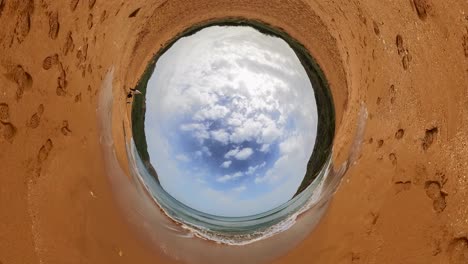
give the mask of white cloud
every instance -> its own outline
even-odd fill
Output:
[[[237,187],[232,190],[239,193],[242,192],[243,192],[247,190],[247,187],[244,185]]]
[[[200,123],[193,123],[189,124],[182,124],[180,127],[181,130],[184,131],[191,131],[204,130],[208,129],[202,124]]]
[[[259,151],[265,153],[269,151],[270,149],[270,144],[263,144],[261,148],[260,147]]]
[[[226,161],[222,163],[221,166],[223,168],[229,168],[231,166],[232,162],[233,161]]]
[[[194,138],[196,138],[199,142],[203,142],[205,140],[210,138],[209,133],[208,131],[204,130],[205,131],[202,130],[198,131],[197,131],[193,133]]]
[[[229,143],[229,134],[223,129],[219,129],[221,130],[211,131],[211,136],[213,139],[222,143],[225,144]]]
[[[280,180],[294,173],[296,170],[292,169],[288,169],[294,164],[291,163],[293,163],[288,155],[284,155],[279,158],[275,163],[272,169],[268,170],[263,176],[256,177],[255,179],[255,183],[258,184],[266,182],[270,184],[272,184],[276,183]]]
[[[227,152],[224,156],[225,159],[229,159],[229,158],[233,157],[238,160],[245,160],[249,158],[254,152],[252,149],[247,147],[240,150],[241,149],[237,148],[231,150]]]
[[[190,132],[192,136],[198,140],[199,142],[203,142],[205,140],[210,138],[210,133],[208,132],[208,128],[206,125],[199,123],[191,123],[189,124],[184,124],[180,125],[180,130],[186,132]]]
[[[191,160],[190,158],[185,155],[181,154],[180,154],[176,156],[176,159],[183,162],[190,162]]]
[[[247,119],[246,121],[239,126],[235,128],[233,134],[232,132],[230,140],[235,143],[243,143],[241,142],[252,140],[256,138],[261,132],[262,128],[262,124],[259,122],[255,120],[251,119]]]
[[[231,116],[227,119],[227,123],[229,126],[236,127],[242,125],[243,122],[245,122],[246,117],[240,113],[236,112],[235,112],[231,114]]]
[[[252,149],[250,148],[245,148],[241,150],[234,156],[237,160],[245,160],[247,159],[254,153]]]
[[[231,31],[214,27],[204,29],[188,38],[182,38],[158,59],[155,72],[151,77],[148,86],[145,127],[151,161],[157,170],[163,188],[180,201],[203,212],[229,216],[243,216],[271,209],[287,201],[295,192],[302,179],[315,139],[317,112],[313,90],[304,69],[292,50],[284,41],[259,34],[255,30],[244,27],[233,27]],[[270,159],[260,171],[260,163],[245,170],[218,177],[209,173],[214,170],[222,171],[223,165],[233,169],[235,160],[247,160],[260,153],[267,153],[279,145],[279,159]],[[198,149],[191,148],[191,154],[185,153],[185,158],[194,157],[187,165],[193,169],[180,169],[178,161],[184,157],[175,158],[175,148],[180,149],[186,143],[174,141],[168,136],[191,137],[198,143]],[[234,148],[225,154],[227,160],[221,164],[200,162],[215,155],[203,144],[209,140],[214,144],[236,144],[239,148]],[[261,145],[258,149],[242,148],[244,142],[255,142]],[[242,185],[235,188],[229,184],[213,184],[233,181],[242,179]],[[256,183],[265,183],[266,193],[258,194]],[[289,139],[298,135],[294,132],[308,136],[304,138]],[[200,177],[194,173],[194,167],[200,167]]]
[[[305,146],[303,145],[304,141],[303,137],[301,136],[295,135],[297,136],[291,136],[281,143],[279,144],[280,152],[283,154],[287,154],[295,152],[301,152],[301,149]]]
[[[253,175],[257,170],[262,168],[266,166],[266,162],[264,162],[260,164],[255,166],[249,166],[249,167],[246,173],[244,174],[249,175]]]
[[[205,155],[209,156],[210,158],[212,155],[212,154],[208,147],[204,146],[203,148],[202,146],[202,152],[206,154]]]
[[[244,174],[243,172],[237,172],[233,174],[228,174],[218,178],[217,179],[216,181],[222,183],[224,183],[241,177],[245,175]]]
[[[193,119],[198,121],[211,120],[216,120],[225,117],[229,110],[227,107],[219,105],[213,105],[215,106],[211,106],[208,108],[204,108],[200,110],[194,115]]]
[[[281,156],[269,170],[264,175],[255,178],[255,183],[258,184],[266,182],[270,184],[276,184],[282,180],[286,179],[292,175],[297,175],[296,181],[300,183],[305,174],[308,161],[310,157],[305,153],[310,152],[305,148],[311,149],[312,144],[301,135],[290,135],[290,137],[279,145]]]
[[[238,153],[239,153],[239,148],[234,148],[236,149],[233,149],[227,152],[224,156],[225,159],[228,159],[234,156]]]
[[[271,143],[279,138],[282,134],[282,130],[278,129],[275,124],[269,124],[269,125],[265,127],[262,129],[262,133],[261,142],[266,143]]]

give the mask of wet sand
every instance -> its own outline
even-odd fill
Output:
[[[175,262],[142,236],[129,222],[114,192],[106,169],[97,112],[99,90],[108,71],[114,66],[113,93],[114,97],[113,134],[117,159],[124,172],[128,170],[121,123],[129,119],[130,105],[125,102],[128,89],[135,86],[149,61],[161,46],[192,24],[225,17],[242,17],[259,20],[283,29],[305,46],[317,60],[328,78],[334,98],[337,116],[334,150],[336,164],[347,159],[355,130],[360,106],[364,104],[369,112],[361,155],[348,172],[322,220],[314,231],[289,253],[274,263],[468,263],[468,257],[468,51],[468,4],[463,1],[410,0],[394,2],[364,1],[215,1],[121,1],[77,0],[66,1],[0,0],[0,193],[0,263],[171,263]],[[262,241],[257,246],[261,252]]]

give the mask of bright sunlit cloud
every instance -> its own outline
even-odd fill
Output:
[[[193,208],[209,214],[228,216],[246,216],[268,211],[288,201],[296,192],[305,175],[306,167],[314,146],[317,127],[317,111],[313,90],[304,68],[292,49],[280,38],[265,35],[250,27],[224,27],[214,26],[203,29],[191,36],[180,39],[158,60],[155,71],[149,81],[146,99],[146,112],[145,129],[151,162],[157,171],[162,187],[175,198]]]

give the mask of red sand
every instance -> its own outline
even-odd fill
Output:
[[[239,16],[263,21],[283,29],[306,46],[320,63],[330,82],[338,115],[335,153],[337,164],[345,159],[356,127],[356,119],[361,103],[367,107],[369,114],[361,156],[346,176],[328,211],[316,229],[298,246],[275,263],[468,263],[468,94],[468,3],[461,1],[410,0],[406,1],[299,1],[262,0],[132,1],[95,1],[0,0],[0,192],[0,263],[172,263],[171,259],[154,248],[135,232],[125,219],[116,201],[104,169],[96,112],[98,91],[109,68],[115,67],[114,91],[120,91],[115,101],[115,124],[124,119],[129,109],[124,99],[128,88],[134,86],[149,60],[160,47],[179,32],[197,22],[229,16]],[[120,126],[113,130],[117,156],[123,168],[127,165]]]

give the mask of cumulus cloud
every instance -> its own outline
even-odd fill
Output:
[[[290,137],[280,144],[279,145],[280,152],[281,156],[276,161],[274,165],[263,175],[255,178],[255,184],[265,183],[274,184],[280,181],[289,175],[301,175],[304,177],[309,156],[307,155],[307,151],[304,151],[306,145],[307,139],[300,135],[295,135]]]
[[[224,156],[225,159],[229,159],[234,156],[238,154],[239,152],[239,148],[234,148],[236,149],[233,149],[227,152]]]
[[[250,148],[245,148],[241,150],[234,156],[237,160],[245,160],[247,159],[254,153],[252,149]]]
[[[264,153],[269,151],[270,147],[270,144],[263,144],[259,150],[260,152],[264,152]]]
[[[228,159],[232,157],[233,157],[238,160],[245,160],[249,158],[254,152],[252,149],[247,147],[240,150],[239,148],[233,149],[228,152],[224,155],[224,158]]]
[[[262,130],[262,143],[271,143],[278,139],[281,135],[282,135],[283,131],[276,127],[276,125],[272,122],[269,123],[269,124],[265,126]]]
[[[235,192],[243,192],[248,189],[247,188],[245,185],[244,185],[237,187],[233,189]]]
[[[198,123],[191,123],[189,124],[183,124],[180,126],[180,130],[186,132],[191,132],[191,133],[199,142],[203,142],[205,140],[210,138],[210,135],[206,126],[206,125]]]
[[[201,148],[203,153],[208,156],[211,157],[212,155],[212,154],[209,148],[205,146],[204,146]]]
[[[229,168],[231,166],[232,162],[233,161],[226,161],[222,163],[221,166],[223,168]]]
[[[244,173],[242,172],[237,172],[233,174],[227,174],[221,177],[217,178],[217,182],[224,183],[229,181],[234,180],[243,176],[244,176]]]
[[[229,110],[227,107],[219,105],[214,105],[200,110],[194,115],[193,119],[199,121],[203,121],[208,119],[210,120],[214,120],[219,119],[225,117]]]
[[[249,166],[247,171],[246,174],[247,175],[253,175],[257,170],[262,168],[266,166],[266,162],[264,162],[260,164],[255,166]]]
[[[224,129],[220,129],[220,130],[211,131],[211,135],[213,139],[220,142],[224,144],[227,144],[229,141],[229,133],[227,133]]]
[[[190,158],[183,154],[180,154],[176,156],[176,159],[183,162],[190,162],[191,160]]]
[[[194,123],[190,123],[192,124],[182,124],[180,127],[181,130],[184,131],[193,131],[202,130],[206,130],[206,127],[202,124]]]
[[[262,34],[248,27],[233,27],[227,28],[209,27],[194,34],[189,38],[183,38],[173,45],[157,62],[155,72],[151,77],[148,85],[145,126],[150,157],[153,165],[158,173],[163,188],[180,201],[203,212],[228,216],[242,216],[267,211],[287,201],[295,193],[305,173],[305,167],[312,151],[315,140],[317,113],[314,94],[306,73],[294,52],[283,40]]]

